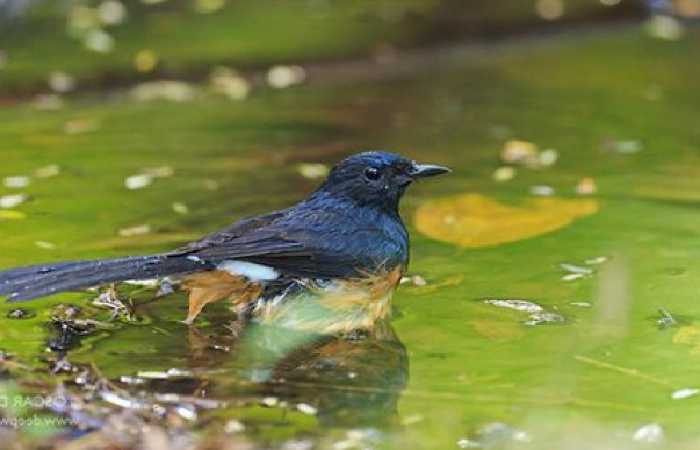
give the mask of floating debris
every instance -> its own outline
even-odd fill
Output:
[[[237,420],[233,419],[227,422],[224,426],[224,432],[228,434],[232,434],[239,433],[245,431],[245,425],[241,422]]]
[[[30,178],[27,176],[11,176],[3,178],[3,185],[8,188],[18,189],[25,188],[30,185]]]
[[[172,368],[165,371],[141,371],[137,372],[137,377],[148,379],[160,379],[181,378],[190,377],[193,375],[191,371],[183,369]]]
[[[185,215],[189,214],[190,211],[188,206],[184,203],[180,202],[173,202],[171,206],[173,211],[178,214]]]
[[[105,0],[98,6],[97,11],[98,16],[102,24],[112,26],[121,24],[127,19],[127,10],[122,2],[115,0]]]
[[[589,302],[570,302],[569,304],[573,306],[584,308],[591,308],[592,306],[593,305]]]
[[[565,6],[563,0],[537,0],[535,4],[535,11],[538,16],[543,19],[548,21],[552,21],[560,19],[564,14],[565,10]]]
[[[145,175],[150,176],[154,178],[164,178],[173,176],[175,172],[173,167],[169,166],[159,166],[145,169],[144,172]]]
[[[657,423],[651,423],[641,427],[635,431],[632,437],[634,441],[651,444],[655,444],[660,443],[664,440],[664,431],[661,425]]]
[[[153,71],[157,67],[159,60],[157,54],[153,51],[148,49],[144,49],[137,52],[134,58],[133,62],[135,67],[138,72],[145,73]]]
[[[38,178],[48,178],[56,176],[60,174],[61,170],[59,166],[55,164],[50,165],[39,168],[34,171],[34,176]]]
[[[25,309],[19,308],[15,309],[13,309],[9,311],[6,317],[10,319],[14,319],[18,320],[25,319],[33,317],[34,316],[30,312]]]
[[[296,409],[304,414],[311,415],[315,415],[318,413],[318,409],[315,407],[311,405],[304,403],[300,403],[296,405]]]
[[[100,397],[105,401],[109,403],[122,408],[131,409],[143,409],[147,408],[147,404],[141,400],[123,397],[113,392],[107,391],[100,392]]]
[[[532,438],[528,433],[522,430],[516,429],[502,422],[491,422],[480,427],[473,435],[461,439],[457,441],[457,445],[461,448],[465,449],[482,448],[499,448],[513,442],[518,443],[532,443]]]
[[[129,376],[121,376],[120,379],[119,379],[121,383],[131,385],[138,385],[145,384],[146,380],[142,378]]]
[[[554,149],[544,149],[539,155],[539,165],[543,167],[549,167],[554,165],[557,161],[559,157],[559,153]]]
[[[532,167],[538,165],[539,161],[538,153],[539,153],[538,147],[533,143],[527,141],[517,140],[508,140],[505,144],[501,154],[501,159],[504,163],[509,164],[523,165]]]
[[[555,191],[553,187],[545,185],[535,185],[530,188],[530,194],[537,196],[551,196],[555,194]]]
[[[646,25],[646,29],[649,35],[655,38],[671,41],[676,41],[682,38],[685,33],[685,28],[681,21],[669,15],[653,15],[648,21]]]
[[[57,93],[66,93],[72,91],[75,87],[76,83],[74,78],[70,75],[65,72],[61,71],[54,71],[49,74],[48,84],[50,88]]]
[[[197,420],[197,412],[194,406],[190,405],[178,405],[175,409],[176,413],[181,417],[186,420],[193,422]]]
[[[209,14],[217,11],[223,8],[226,4],[226,0],[195,0],[195,11],[201,14]]]
[[[303,67],[296,65],[287,66],[279,65],[269,69],[266,79],[268,84],[272,87],[280,89],[285,88],[302,83],[306,77],[306,72]]]
[[[585,260],[584,263],[588,265],[597,265],[602,264],[608,261],[608,257],[604,256],[598,256],[600,257],[596,257]]]
[[[134,236],[147,234],[152,231],[150,224],[143,224],[132,227],[126,228],[118,230],[118,235],[122,237],[130,237]]]
[[[552,323],[560,323],[565,321],[565,318],[561,314],[546,311],[543,307],[533,302],[525,300],[507,299],[490,299],[488,300],[484,300],[484,303],[499,307],[511,309],[527,313],[529,314],[529,319],[522,323],[528,326],[533,326]]]
[[[29,199],[28,195],[24,194],[12,194],[8,195],[0,196],[0,208],[5,209],[9,209],[14,208],[25,202]]]
[[[36,109],[42,111],[55,111],[63,108],[64,104],[63,99],[59,96],[55,94],[40,94],[36,96],[32,102],[32,106]]]
[[[492,175],[492,178],[496,181],[501,182],[508,181],[514,178],[516,174],[515,168],[508,166],[503,166],[496,169]]]
[[[587,277],[586,276],[586,275],[579,273],[572,273],[564,275],[561,279],[564,281],[573,281]]]
[[[56,247],[56,245],[50,242],[46,241],[35,241],[35,246],[41,249],[48,250],[54,250]]]
[[[78,119],[69,121],[64,124],[64,131],[66,134],[73,135],[86,133],[90,132],[95,131],[99,128],[99,124],[97,121],[88,119]]]
[[[561,315],[557,313],[547,312],[541,312],[541,313],[530,314],[530,319],[524,322],[525,325],[532,326],[555,323],[561,323],[565,322],[565,318]]]
[[[318,179],[325,178],[329,174],[330,170],[325,164],[315,163],[303,163],[296,166],[298,173],[305,178],[312,179]]]
[[[247,98],[252,88],[249,82],[244,77],[240,75],[234,70],[227,67],[220,67],[215,68],[210,75],[210,84],[213,90],[216,92],[224,95],[230,99],[238,101]]]
[[[260,403],[262,406],[269,407],[274,407],[278,405],[279,403],[279,399],[275,397],[266,397],[262,399],[261,399]]]
[[[151,185],[153,181],[153,176],[146,174],[137,174],[139,175],[128,176],[124,181],[124,185],[127,189],[131,190],[135,190],[142,189]]]
[[[572,264],[566,263],[561,263],[560,266],[564,271],[571,273],[575,273],[580,274],[589,275],[593,274],[593,270],[589,268]]]
[[[592,199],[581,199],[571,200],[555,198],[531,198],[516,206],[501,203],[493,199],[478,194],[466,193],[458,195],[424,202],[415,213],[415,222],[419,231],[437,240],[448,242],[464,247],[483,247],[516,241],[540,235],[565,227],[576,219],[593,214],[598,211],[598,202]]]
[[[193,100],[197,94],[196,88],[186,82],[178,81],[167,81],[161,80],[142,83],[131,89],[130,94],[132,98],[138,101],[149,101],[162,100],[176,102],[187,102]]]
[[[88,31],[83,40],[83,44],[86,49],[99,53],[109,53],[114,49],[115,41],[112,36],[103,30],[99,29],[95,29]]]
[[[589,177],[587,177],[580,180],[576,186],[575,191],[578,195],[591,195],[597,193],[597,186],[594,179]]]
[[[536,313],[540,313],[544,311],[543,307],[533,302],[525,300],[511,299],[489,299],[484,301],[484,303],[504,308],[512,309],[532,314]]]
[[[660,329],[664,329],[672,327],[675,327],[679,325],[678,321],[671,315],[671,313],[664,308],[659,308],[658,310],[660,317],[655,321]]]
[[[673,392],[671,396],[672,399],[677,400],[689,398],[695,396],[699,393],[700,393],[700,389],[694,388],[683,388],[685,389],[680,389]]]
[[[604,148],[605,148],[620,154],[634,154],[639,152],[643,150],[643,145],[640,141],[634,140],[609,140],[604,143]]]

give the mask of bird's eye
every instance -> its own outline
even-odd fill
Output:
[[[369,180],[373,180],[371,181],[377,180],[381,177],[381,173],[380,170],[374,167],[367,167],[364,172],[365,177]]]

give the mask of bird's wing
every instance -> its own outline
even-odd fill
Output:
[[[325,233],[307,226],[308,222],[295,220],[291,225],[285,218],[287,210],[240,221],[228,228],[212,234],[175,251],[169,256],[186,256],[199,259],[203,263],[216,265],[227,260],[242,260],[270,266],[289,276],[328,278],[347,276],[353,273],[357,263],[351,255],[344,255],[342,251],[328,245],[329,240]]]

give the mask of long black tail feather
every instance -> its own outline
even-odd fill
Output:
[[[23,267],[0,272],[0,296],[6,296],[10,302],[29,300],[62,292],[90,287],[107,283],[136,279],[140,280],[204,270],[214,269],[197,258],[189,258],[183,255],[154,255],[102,260],[67,262]]]

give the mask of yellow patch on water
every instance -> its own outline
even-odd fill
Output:
[[[700,354],[700,328],[696,326],[689,325],[679,327],[677,332],[673,335],[672,342],[675,344],[686,345],[691,346],[691,354],[695,355]]]
[[[486,319],[470,320],[469,323],[475,332],[479,335],[488,339],[496,341],[508,341],[522,337],[525,333],[521,326],[513,322]]]
[[[552,197],[528,199],[518,206],[507,205],[485,196],[478,194],[467,193],[451,197],[430,201],[422,205],[416,212],[415,221],[418,230],[431,238],[465,247],[484,247],[522,240],[557,230],[563,228],[579,218],[596,213],[600,207],[595,199],[564,199]]]
[[[16,220],[25,219],[26,215],[23,213],[18,211],[10,210],[0,210],[0,220]]]

